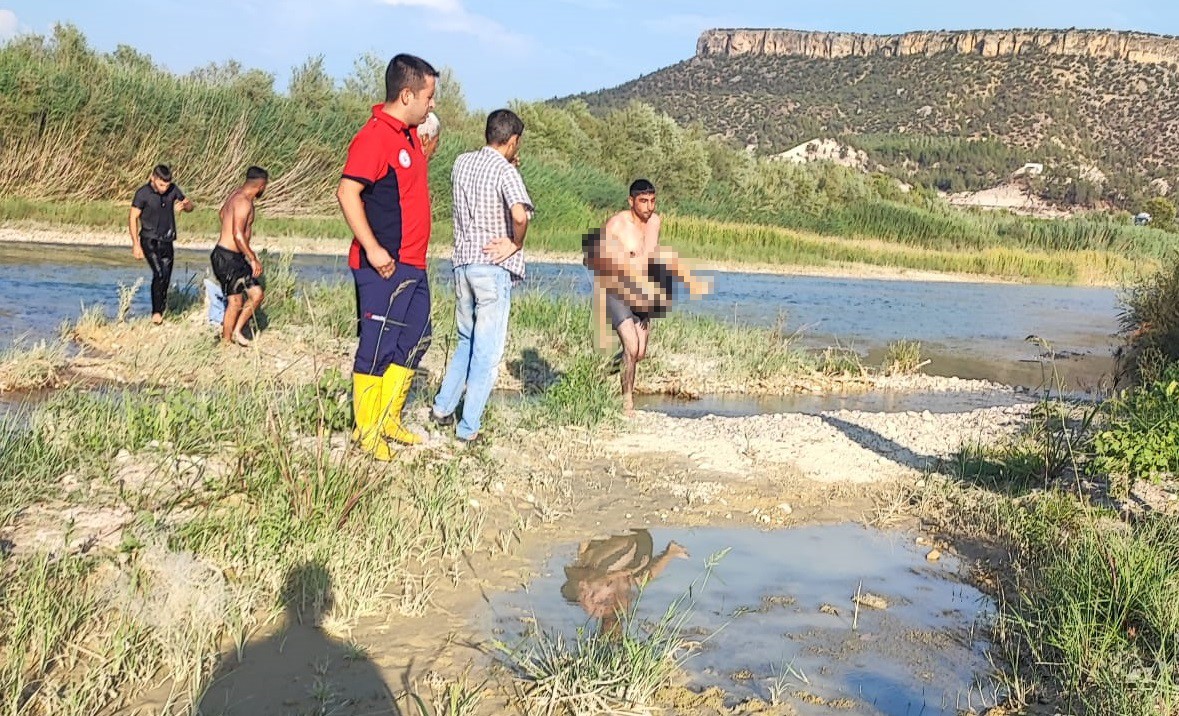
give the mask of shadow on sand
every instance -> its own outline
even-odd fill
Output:
[[[321,563],[309,562],[291,570],[286,579],[282,596],[286,609],[283,623],[266,639],[246,645],[239,660],[236,651],[226,654],[194,712],[200,716],[273,716],[295,714],[382,715],[401,716],[393,694],[368,656],[354,646],[331,637],[322,631],[320,623],[332,604],[330,575]]]

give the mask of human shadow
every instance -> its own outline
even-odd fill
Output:
[[[940,457],[920,454],[868,428],[828,415],[821,415],[823,421],[839,430],[847,437],[864,448],[899,465],[922,471],[936,469],[942,461]]]
[[[645,529],[637,529],[628,533],[582,543],[577,556],[572,564],[565,567],[566,580],[560,591],[567,602],[579,604],[590,618],[599,620],[600,634],[617,635],[639,589],[650,580],[658,576],[672,559],[689,557],[687,550],[672,540],[659,555],[654,555],[652,535]]]
[[[328,636],[320,628],[323,617],[332,607],[331,578],[325,567],[319,562],[305,562],[288,572],[282,592],[285,613],[283,623],[262,641],[247,644],[239,656],[235,650],[225,655],[194,711],[195,716],[274,716],[293,714],[317,714],[402,716],[393,694],[363,650]]]
[[[533,348],[525,348],[520,359],[509,361],[507,365],[510,374],[521,382],[524,395],[539,395],[545,392],[561,378],[562,374],[557,370]]]

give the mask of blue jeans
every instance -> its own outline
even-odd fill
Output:
[[[434,414],[443,417],[453,414],[465,390],[466,396],[461,418],[455,432],[460,439],[471,439],[479,432],[482,415],[496,380],[506,341],[509,316],[512,281],[508,270],[494,265],[473,264],[454,268],[458,341],[433,407]]]

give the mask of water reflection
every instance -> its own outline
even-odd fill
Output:
[[[672,559],[686,559],[690,556],[686,549],[675,541],[669,541],[663,552],[656,556],[653,551],[653,538],[647,529],[637,529],[628,533],[582,543],[573,563],[565,567],[566,580],[560,591],[567,602],[579,604],[590,618],[599,620],[601,633],[614,634],[618,632],[620,619],[629,611],[634,595],[650,580],[658,576]]]
[[[526,590],[491,596],[488,632],[505,634],[508,642],[539,630],[563,634],[571,644],[589,616],[604,630],[618,629],[617,616],[622,609],[637,624],[657,624],[671,604],[690,594],[680,634],[694,644],[691,658],[684,662],[688,686],[695,691],[716,685],[725,691],[729,706],[749,697],[769,700],[771,687],[787,687],[785,698],[800,716],[830,716],[832,704],[845,704],[853,714],[951,716],[967,710],[984,711],[1005,698],[1001,686],[992,678],[984,635],[995,606],[986,596],[955,578],[962,564],[950,554],[931,562],[913,536],[844,524],[771,531],[711,528],[638,530],[577,545],[560,546]],[[705,588],[695,582],[706,569],[711,576]],[[688,558],[679,568],[665,569],[677,557]],[[689,559],[680,544],[690,545],[695,556]],[[657,555],[654,544],[668,545]],[[701,557],[724,553],[719,559]]]

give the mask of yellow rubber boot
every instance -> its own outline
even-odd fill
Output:
[[[383,433],[385,437],[406,445],[415,445],[423,442],[421,437],[402,426],[401,421],[402,412],[408,397],[415,370],[394,364],[388,367],[382,379],[382,399],[388,408],[383,421]]]
[[[352,437],[366,453],[381,461],[391,461],[395,455],[388,445],[382,432],[382,420],[387,404],[384,400],[381,377],[357,373],[353,373],[353,403],[356,425]]]

